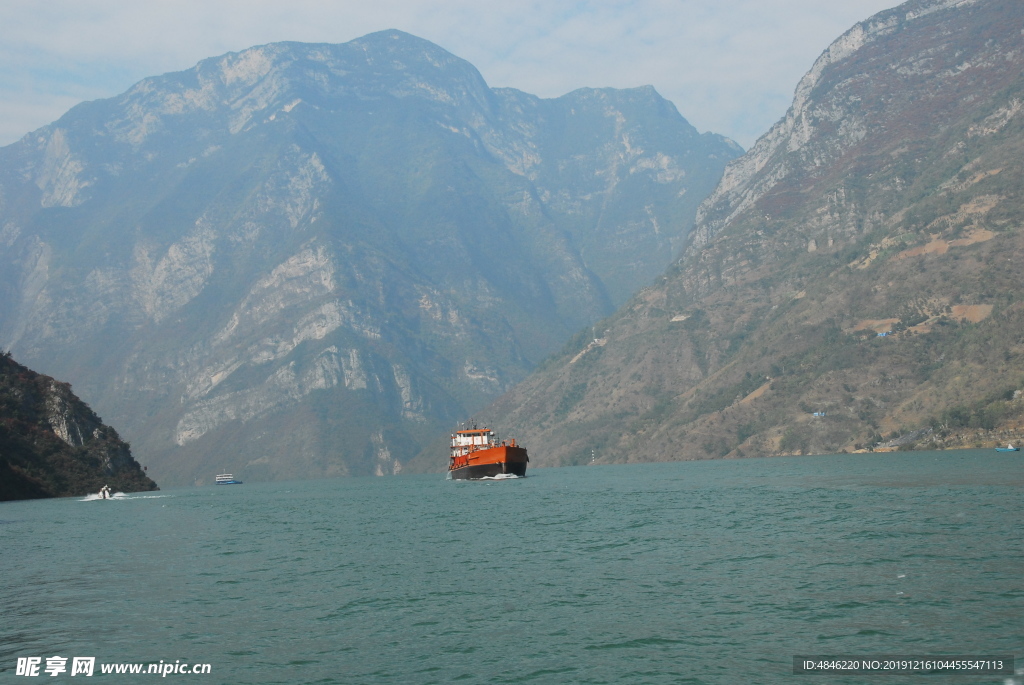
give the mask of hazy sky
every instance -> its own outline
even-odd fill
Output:
[[[826,47],[853,24],[898,3],[893,0],[517,0],[175,0],[143,2],[136,0],[0,0],[0,146],[56,119],[77,102],[118,95],[143,77],[191,68],[201,59],[274,41],[344,42],[375,31],[394,27],[427,39],[474,64],[491,86],[510,86],[544,97],[555,97],[580,87],[654,85],[698,130],[726,134],[746,148],[786,112],[796,83]]]

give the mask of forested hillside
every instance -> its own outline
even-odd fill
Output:
[[[481,416],[531,446],[531,458],[543,464],[619,461],[663,460],[941,446],[986,446],[1021,438],[1024,419],[1024,75],[1024,36],[1019,1],[942,2],[914,0],[854,26],[823,54],[798,86],[790,112],[744,156],[730,164],[716,191],[702,204],[685,254],[664,276],[607,319],[579,334],[567,348]]]
[[[116,430],[104,424],[89,407],[72,393],[69,385],[36,373],[14,361],[8,353],[0,355],[0,501],[7,500],[78,495],[98,492],[103,485],[108,485],[112,491],[132,492],[158,489],[131,455],[129,445],[120,439]]]

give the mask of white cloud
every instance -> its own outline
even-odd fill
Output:
[[[432,41],[476,65],[491,86],[509,86],[550,98],[580,87],[654,85],[696,128],[730,135],[747,147],[785,112],[798,79],[829,44],[854,23],[893,4],[891,0],[843,0],[835,4],[813,0],[536,0],[480,2],[476,0],[377,0],[373,3],[314,0],[180,0],[146,3],[129,0],[51,0],[41,3],[0,0],[0,145],[58,118],[75,101],[115,96],[143,77],[189,68],[206,57],[274,41],[344,42],[381,29],[397,28]]]

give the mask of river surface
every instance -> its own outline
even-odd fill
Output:
[[[101,663],[211,664],[209,675],[169,674],[166,681],[214,683],[928,683],[1022,683],[1024,674],[1024,455],[968,450],[537,469],[517,480],[466,482],[429,475],[212,486],[130,495],[107,501],[75,498],[0,503],[0,682],[81,682],[69,673],[16,676],[18,658],[95,657],[95,676],[106,682],[153,682],[158,676],[102,675]],[[793,676],[794,655],[1015,655],[1018,675]]]

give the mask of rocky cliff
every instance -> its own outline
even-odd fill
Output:
[[[144,80],[119,97],[80,105],[56,122],[0,151],[0,343],[35,367],[71,381],[128,435],[162,483],[207,482],[222,468],[251,479],[396,472],[427,440],[505,391],[577,330],[607,315],[664,269],[678,252],[701,199],[715,187],[726,162],[742,152],[730,140],[696,131],[651,88],[580,90],[550,101],[509,89],[490,89],[471,65],[426,41],[392,30],[340,45],[272,44],[203,61],[193,69]]]
[[[129,446],[84,403],[72,393],[69,385],[36,373],[15,362],[8,354],[0,355],[0,501],[8,500],[79,495],[98,492],[103,485],[109,485],[112,491],[130,492],[156,490],[156,484],[146,476],[131,454]]]
[[[861,23],[839,38],[801,79],[788,114],[726,171],[720,185],[701,206],[685,253],[655,285],[644,290],[611,317],[582,333],[559,355],[485,414],[489,419],[533,448],[531,458],[542,464],[654,460],[847,451],[892,447],[994,444],[1024,431],[1024,281],[1020,278],[1024,256],[1024,19],[1016,0],[913,0]]]

